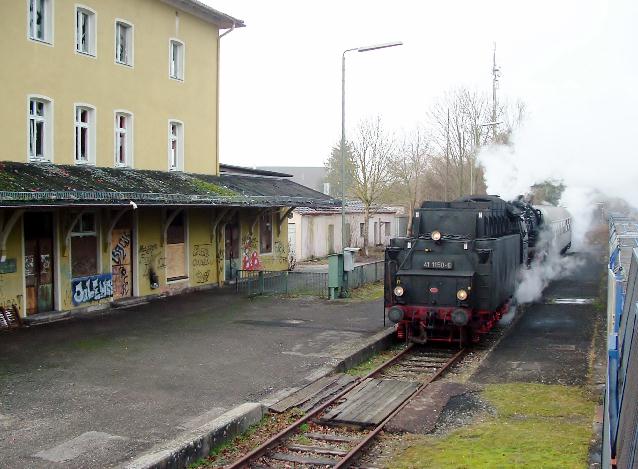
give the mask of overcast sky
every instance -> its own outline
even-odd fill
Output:
[[[361,118],[380,115],[389,129],[399,134],[425,121],[426,110],[436,98],[457,85],[491,92],[492,43],[497,43],[497,62],[502,71],[500,97],[524,100],[536,120],[567,96],[566,103],[589,100],[623,84],[635,83],[637,34],[633,31],[636,10],[629,1],[562,0],[525,2],[515,1],[427,1],[325,0],[321,2],[244,0],[204,0],[211,6],[245,21],[247,26],[222,38],[221,51],[220,131],[221,161],[228,164],[321,166],[340,135],[341,75],[341,53],[344,49],[392,41],[404,41],[404,46],[365,53],[350,53],[347,57],[347,128],[351,130]],[[601,116],[591,114],[590,119],[601,120]]]

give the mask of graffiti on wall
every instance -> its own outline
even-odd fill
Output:
[[[211,279],[212,271],[212,244],[194,244],[192,252],[192,263],[194,274],[195,282],[199,284],[206,283]]]
[[[160,269],[164,269],[166,265],[165,257],[160,256],[161,252],[158,244],[154,243],[155,244],[140,245],[139,250],[139,263],[142,274],[145,278],[149,278],[149,272],[152,270],[156,272]]]
[[[131,231],[122,229],[124,230],[114,230],[112,237],[112,249],[111,253],[112,269],[113,291],[115,297],[120,298],[132,295],[131,282]]]
[[[242,270],[261,270],[262,268],[261,260],[258,253],[258,242],[256,237],[251,233],[249,233],[242,238]]]
[[[93,276],[75,279],[72,279],[71,285],[73,304],[76,306],[85,303],[112,297],[113,295],[113,290],[112,275],[110,274],[101,274]]]

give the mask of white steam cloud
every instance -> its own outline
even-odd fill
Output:
[[[638,120],[638,50],[638,31],[633,24],[638,14],[638,2],[615,0],[608,2],[587,1],[575,6],[573,21],[562,37],[556,37],[557,45],[553,50],[544,50],[546,59],[541,66],[537,63],[524,72],[535,83],[515,92],[527,105],[529,113],[522,127],[513,133],[511,146],[497,146],[483,150],[478,159],[485,169],[488,192],[510,200],[516,196],[528,192],[531,185],[548,180],[560,180],[566,187],[560,204],[571,212],[573,219],[573,245],[576,250],[580,249],[597,201],[603,196],[620,198],[638,208],[638,156],[633,138]],[[596,22],[578,21],[578,9],[595,8],[600,10]],[[507,63],[503,63],[503,81],[507,83]]]
[[[529,269],[521,269],[519,281],[516,291],[514,295],[516,302],[521,304],[533,302],[541,299],[543,291],[552,280],[559,279],[571,274],[584,265],[584,259],[571,256],[564,256],[560,254],[560,248],[557,243],[553,242],[551,231],[543,230],[537,244],[543,252],[538,252]]]

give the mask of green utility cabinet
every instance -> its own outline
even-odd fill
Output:
[[[329,298],[334,299],[338,298],[344,285],[344,257],[342,253],[329,255],[328,283],[329,293]]]

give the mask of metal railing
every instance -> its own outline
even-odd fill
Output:
[[[260,271],[236,270],[235,287],[239,294],[250,296],[261,295],[307,295],[328,298],[328,272],[278,271]],[[348,290],[352,290],[367,284],[382,280],[384,275],[384,261],[379,261],[358,266],[348,273]]]

